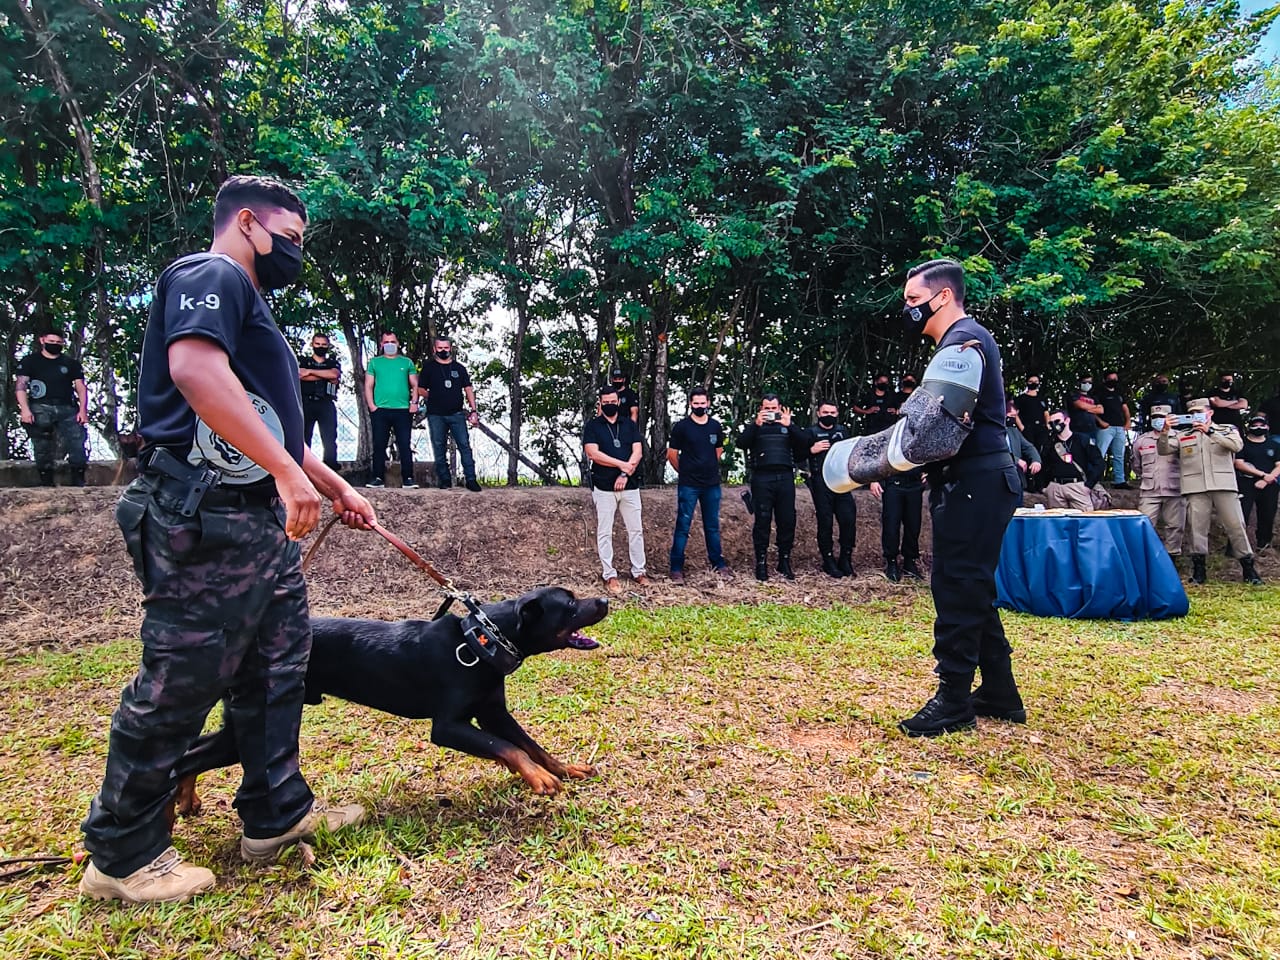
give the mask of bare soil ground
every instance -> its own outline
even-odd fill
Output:
[[[0,490],[0,617],[0,656],[35,648],[59,649],[121,636],[140,615],[140,593],[112,514],[120,488],[28,488]],[[595,518],[589,492],[582,488],[490,488],[477,495],[463,490],[367,490],[383,523],[462,587],[484,598],[514,595],[541,584],[561,584],[587,596],[602,591],[595,541]],[[625,530],[619,517],[615,526],[615,560],[632,603],[655,604],[851,601],[900,593],[910,596],[917,587],[889,584],[882,576],[879,503],[866,491],[856,492],[858,530],[853,579],[834,580],[820,573],[813,505],[806,489],[797,488],[797,533],[793,559],[798,579],[792,584],[773,573],[767,585],[754,581],[751,523],[736,487],[724,490],[721,521],[724,557],[738,576],[725,584],[709,572],[700,517],[696,515],[686,555],[686,586],[677,589],[667,578],[675,508],[675,488],[655,488],[642,493],[648,571],[655,584],[648,590],[637,589],[627,575]],[[393,618],[431,616],[438,600],[437,588],[382,538],[335,527],[317,553],[308,577],[314,614]],[[927,569],[930,537],[927,509],[921,541]]]

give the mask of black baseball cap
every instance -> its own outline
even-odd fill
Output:
[[[624,374],[621,368],[617,367],[613,367],[610,371],[610,378],[615,379],[624,378]]]

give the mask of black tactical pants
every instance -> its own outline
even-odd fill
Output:
[[[970,471],[959,469],[949,476],[930,477],[930,501],[933,535],[933,557],[931,584],[936,611],[934,653],[939,674],[971,674],[978,667],[1007,661],[1011,650],[994,604],[996,597],[995,575],[1004,533],[1012,517],[1020,487],[1015,466],[1009,461],[1006,466]]]
[[[852,551],[856,541],[856,506],[852,493],[837,494],[828,487],[819,475],[811,475],[808,482],[815,509],[817,524],[817,538],[820,554],[824,556],[831,555],[833,551],[833,519],[839,522],[839,540],[842,553]]]
[[[756,557],[763,557],[767,554],[772,522],[776,518],[777,535],[776,542],[779,556],[789,556],[793,548],[796,522],[795,503],[795,480],[793,470],[775,470],[771,471],[757,471],[752,475],[751,486],[754,513],[753,542]]]
[[[336,404],[332,398],[304,398],[303,403],[305,444],[309,447],[312,441],[314,429],[318,425],[323,451],[323,462],[333,470],[338,471],[337,446],[337,421]]]
[[[900,552],[904,560],[917,560],[920,555],[919,545],[923,508],[923,485],[919,482],[900,484],[887,481],[882,484],[882,550],[885,560],[896,560]]]
[[[174,789],[173,768],[200,733],[210,709],[222,698],[235,731],[244,776],[234,801],[248,837],[265,838],[279,835],[308,813],[314,798],[298,767],[298,741],[311,634],[305,584],[301,574],[299,546],[284,535],[284,509],[275,501],[212,490],[193,518],[179,515],[180,493],[167,478],[146,474],[128,486],[115,511],[144,593],[141,664],[112,718],[106,774],[83,825],[86,847],[100,870],[112,876],[125,877],[163,852],[171,841],[164,809]]]

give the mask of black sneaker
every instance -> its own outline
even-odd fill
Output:
[[[899,723],[899,730],[911,737],[932,737],[976,728],[976,713],[969,697],[960,702],[944,699],[940,693],[934,696],[913,716]]]
[[[888,560],[885,567],[884,574],[889,581],[895,583],[900,582],[901,578],[896,560]]]
[[[904,559],[901,568],[901,572],[903,576],[918,580],[923,580],[923,575],[919,568],[915,559]]]
[[[473,492],[481,492],[482,488],[476,479],[473,478],[466,481],[466,490]]]
[[[413,489],[419,487],[415,480],[402,481],[402,489]]]
[[[767,561],[763,560],[757,560],[755,567],[755,578],[762,583],[768,581],[769,577]]]
[[[368,487],[380,488],[385,486],[385,482],[381,479],[374,478],[369,480],[366,484],[367,488]]]

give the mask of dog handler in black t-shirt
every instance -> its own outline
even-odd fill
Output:
[[[67,451],[72,486],[84,486],[86,459],[87,392],[83,368],[78,360],[62,356],[66,343],[62,334],[49,330],[39,336],[40,350],[27,355],[18,363],[15,390],[21,421],[30,436],[41,485],[53,487],[56,440],[60,436]]]
[[[670,554],[670,574],[673,584],[683,584],[685,551],[695,508],[701,507],[703,529],[709,564],[724,579],[730,579],[732,575],[722,555],[719,519],[721,495],[720,461],[723,455],[724,433],[722,425],[709,415],[709,393],[703,388],[695,388],[690,394],[690,415],[673,425],[668,445],[667,460],[678,473],[676,522]]]
[[[235,732],[244,774],[234,803],[244,825],[240,854],[251,863],[268,863],[290,845],[309,839],[323,822],[331,831],[361,821],[365,811],[357,805],[328,810],[315,799],[299,768],[298,740],[311,633],[298,541],[318,525],[325,497],[347,526],[366,529],[377,520],[372,506],[303,445],[298,363],[259,292],[293,283],[301,272],[306,210],[295,194],[273,179],[236,176],[225,181],[215,201],[213,244],[208,252],[180,258],[159,275],[144,338],[138,399],[142,473],[124,492],[115,513],[144,591],[141,664],[112,718],[106,774],[82,827],[92,860],[80,883],[82,895],[131,902],[182,901],[215,885],[213,872],[184,863],[172,845],[166,807],[173,795],[173,770],[202,729],[212,705],[224,700],[223,725]]]

